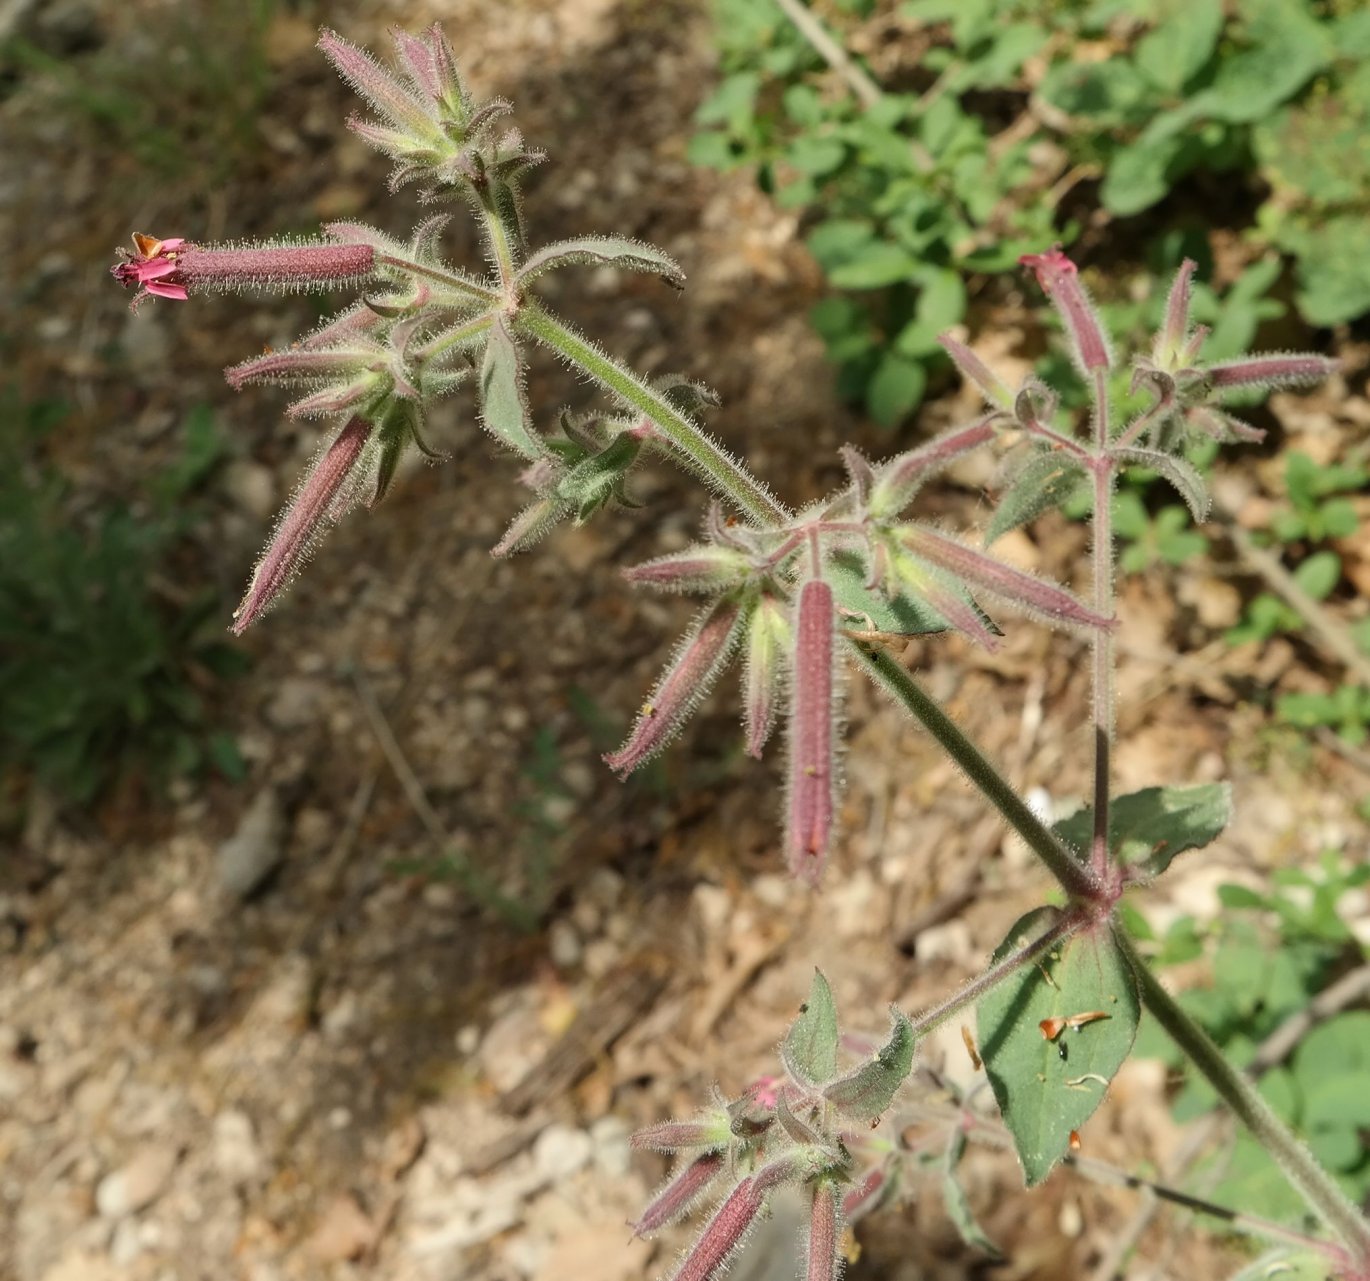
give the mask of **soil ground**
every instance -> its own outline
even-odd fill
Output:
[[[28,795],[23,828],[0,858],[0,1275],[20,1281],[203,1281],[341,1278],[621,1281],[663,1273],[684,1236],[635,1242],[627,1231],[665,1165],[624,1145],[632,1128],[703,1105],[713,1082],[732,1095],[775,1066],[774,1047],[819,965],[854,1022],[879,1033],[887,1003],[924,1007],[974,971],[1045,888],[1043,876],[929,741],[853,675],[846,686],[847,757],[841,846],[820,895],[786,879],[778,852],[779,769],[742,757],[730,682],[647,778],[621,786],[598,759],[628,723],[690,610],[628,589],[619,568],[685,543],[702,507],[693,483],[662,470],[641,479],[646,511],[612,514],[509,562],[487,555],[520,501],[513,475],[462,404],[433,425],[448,462],[404,474],[384,507],[343,522],[282,605],[244,641],[251,671],[218,693],[214,717],[240,744],[247,779],[199,778],[162,795],[132,783],[79,812]],[[0,5],[0,17],[111,95],[112,112],[36,65],[0,101],[0,195],[12,375],[28,397],[60,394],[73,408],[52,458],[86,499],[134,502],[149,472],[175,456],[187,409],[208,402],[231,451],[206,496],[194,572],[222,592],[225,620],[272,518],[319,439],[318,426],[285,421],[273,393],[231,394],[220,367],[293,337],[317,314],[300,299],[202,299],[129,311],[105,270],[130,230],[203,239],[263,235],[351,216],[403,233],[418,208],[383,192],[384,164],[341,128],[353,102],[311,46],[320,21],[377,48],[389,23],[444,22],[477,94],[510,97],[525,133],[552,154],[528,186],[532,241],[611,230],[660,244],[685,265],[688,291],[603,271],[557,277],[549,301],[639,369],[699,375],[722,394],[712,428],[796,505],[836,484],[841,441],[880,457],[973,411],[951,391],[893,438],[842,406],[805,312],[822,287],[794,216],[775,210],[746,176],[696,171],[684,158],[693,110],[713,74],[705,12],[685,0],[434,0],[277,6],[266,31],[266,96],[237,131],[216,127],[206,84],[238,102],[234,67],[214,83],[202,64],[235,57],[234,5],[40,2]],[[1364,857],[1365,761],[1274,730],[1250,695],[1282,681],[1312,686],[1329,670],[1315,648],[1282,640],[1240,651],[1222,641],[1247,582],[1209,565],[1126,580],[1122,595],[1119,786],[1230,778],[1236,823],[1144,905],[1157,919],[1216,911],[1215,889],[1336,848]],[[1088,791],[1088,679],[1082,644],[1019,622],[993,657],[942,637],[913,644],[904,659],[1018,783],[1065,807]],[[1078,1276],[1104,1258],[1138,1204],[1062,1173],[1028,1197],[1010,1156],[988,1153],[969,1164],[971,1203],[1005,1254],[997,1278]],[[988,1272],[946,1221],[934,1178],[907,1207],[859,1226],[850,1278],[954,1278]],[[1162,1168],[1180,1143],[1158,1063],[1130,1064],[1082,1138],[1089,1152],[1135,1168]],[[1354,378],[1317,397],[1274,400],[1278,440],[1328,458],[1365,429],[1370,412]],[[1232,1265],[1235,1250],[1162,1213],[1142,1235],[1127,1276],[1194,1278]],[[1050,521],[1007,544],[1019,563],[1069,578],[1083,548],[1079,532]],[[989,472],[966,470],[928,494],[931,515],[957,528],[981,519]],[[790,1207],[780,1204],[733,1276],[790,1277]],[[1258,519],[1277,466],[1265,457],[1231,465],[1223,492],[1240,519]],[[225,890],[222,846],[233,836],[280,861],[246,901]],[[454,873],[453,850],[541,920],[527,933]],[[592,398],[549,361],[534,366],[530,398],[542,413]],[[1032,321],[1024,302],[994,315],[1000,357],[1011,364]],[[148,98],[162,107],[168,142],[128,133]],[[459,215],[449,236],[454,259],[472,261],[477,248]],[[1365,535],[1343,551],[1355,572],[1370,573]],[[956,1032],[924,1052],[962,1065]]]

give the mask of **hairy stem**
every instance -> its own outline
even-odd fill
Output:
[[[496,206],[491,186],[487,183],[475,190],[479,200],[479,209],[488,249],[492,257],[502,285],[506,291],[510,290],[516,271],[516,261],[514,229],[510,227]]]
[[[1092,1182],[1147,1192],[1159,1199],[1186,1209],[1218,1219],[1233,1231],[1310,1250],[1324,1255],[1339,1265],[1347,1262],[1345,1249],[1333,1242],[1301,1232],[1274,1221],[1233,1209],[1187,1193],[1169,1185],[1133,1174],[1109,1162],[1068,1152],[1063,1159],[1064,1163]],[[964,1110],[949,1115],[944,1109],[928,1118],[962,1125],[969,1139],[984,1146],[1000,1150],[1012,1150],[1013,1140],[1002,1123],[976,1114],[968,1124]]]
[[[1109,824],[1111,755],[1114,726],[1114,650],[1112,634],[1106,627],[1091,630],[1093,724],[1095,751],[1091,868],[1102,881],[1111,860],[1108,840]],[[1114,609],[1114,558],[1111,505],[1115,470],[1110,451],[1109,401],[1106,369],[1094,370],[1094,496],[1092,522],[1093,609],[1099,616],[1110,617]]]
[[[893,657],[884,651],[852,641],[852,647],[864,665],[894,699],[917,718],[1045,864],[1072,898],[1097,902],[1101,893],[1100,883],[1088,868],[1082,866],[1068,848],[1042,823],[988,759]]]
[[[785,519],[790,514],[760,482],[706,434],[638,376],[528,299],[521,304],[514,323],[517,329],[543,343],[650,420],[688,466],[733,503],[738,510],[763,524]]]
[[[1081,929],[1089,922],[1088,913],[1078,910],[1065,913],[1039,937],[1017,951],[1010,954],[984,972],[972,979],[956,992],[914,1018],[912,1024],[915,1036],[921,1039],[963,1010],[975,1004],[986,994]]]
[[[463,273],[422,264],[410,259],[389,254],[377,253],[376,262],[422,277],[431,279],[469,297],[473,302],[496,303],[500,300],[500,295]]]
[[[1295,1134],[1278,1118],[1250,1080],[1228,1061],[1221,1050],[1165,989],[1121,930],[1114,936],[1136,972],[1143,1004],[1219,1095],[1278,1164],[1285,1176],[1299,1191],[1308,1205],[1342,1238],[1361,1267],[1370,1269],[1370,1223]]]

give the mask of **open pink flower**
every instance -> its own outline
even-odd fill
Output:
[[[131,304],[135,309],[144,298],[152,296],[181,300],[187,299],[187,290],[183,281],[168,279],[176,273],[179,252],[186,242],[183,238],[159,239],[139,233],[134,233],[135,254],[130,256],[126,250],[120,250],[125,259],[110,269],[116,280],[126,287],[139,286],[140,290]]]

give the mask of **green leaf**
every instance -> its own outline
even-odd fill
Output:
[[[1342,569],[1340,558],[1332,551],[1323,551],[1312,554],[1294,570],[1294,579],[1305,592],[1315,600],[1323,600],[1332,592],[1341,579]]]
[[[913,635],[939,633],[946,630],[946,623],[921,597],[905,594],[889,597],[866,586],[867,574],[859,556],[853,552],[837,552],[828,561],[827,574],[840,613],[849,627],[895,635]]]
[[[886,351],[870,380],[866,392],[866,404],[872,416],[882,427],[891,428],[903,421],[921,401],[926,388],[927,376],[924,366],[918,361],[900,355],[893,351]]]
[[[1064,502],[1077,488],[1084,474],[1078,462],[1064,454],[1048,450],[1036,454],[1016,476],[996,508],[985,537],[986,547],[1011,530],[1023,525]]]
[[[847,147],[839,140],[830,136],[816,136],[805,133],[796,138],[786,150],[785,158],[794,168],[802,173],[821,177],[831,173],[841,166],[847,155]]]
[[[1100,189],[1101,200],[1109,211],[1120,216],[1128,216],[1141,212],[1165,197],[1171,187],[1177,163],[1183,149],[1183,140],[1177,136],[1168,136],[1149,141],[1144,135],[1115,156],[1109,165]]]
[[[988,1236],[975,1218],[964,1190],[956,1176],[956,1171],[966,1147],[966,1133],[958,1126],[953,1130],[946,1154],[942,1186],[945,1206],[949,1217],[965,1243],[995,1258],[1002,1258],[1002,1253]]]
[[[479,385],[482,421],[487,430],[528,459],[537,460],[544,452],[530,430],[530,416],[523,384],[523,372],[518,347],[501,318],[491,326],[485,350]]]
[[[873,242],[843,264],[830,270],[830,281],[836,287],[862,290],[882,288],[909,280],[916,273],[920,261],[900,246],[882,242]]]
[[[1370,310],[1370,222],[1360,213],[1320,219],[1297,236],[1281,235],[1280,242],[1296,254],[1299,288],[1297,300],[1299,311],[1307,321],[1318,326],[1330,326],[1355,320]]]
[[[1296,93],[1331,60],[1333,50],[1327,29],[1313,18],[1303,0],[1244,0],[1240,10],[1241,24],[1238,37],[1247,47],[1221,60],[1210,85],[1200,96],[1205,113],[1233,124],[1260,120]]]
[[[919,280],[921,287],[917,301],[915,318],[906,325],[895,338],[892,345],[901,355],[912,357],[924,356],[938,349],[938,338],[961,321],[965,313],[966,292],[961,273],[948,269],[937,269],[923,273]]]
[[[831,1080],[836,1073],[839,1036],[837,1013],[830,986],[822,972],[816,969],[808,998],[795,1021],[791,1024],[781,1048],[782,1056],[787,1067],[803,1081],[812,1085],[821,1085]]]
[[[1079,1129],[1102,1102],[1109,1082],[1127,1057],[1136,1034],[1140,1011],[1135,975],[1109,930],[1102,928],[1070,938],[1036,965],[1029,965],[981,999],[978,1010],[980,1048],[992,1088],[1022,1164],[1028,1187],[1041,1183],[1068,1150],[1070,1132]],[[1055,909],[1037,909],[1020,919],[991,959],[994,964],[1031,941],[1057,918]],[[1100,1011],[1109,1016],[1060,1033],[1054,1041],[1047,1041],[1040,1025],[1042,1020],[1067,1018]]]
[[[651,245],[625,237],[601,236],[586,236],[552,243],[532,254],[517,273],[517,282],[524,284],[560,267],[571,265],[607,265],[629,270],[657,274],[678,287],[683,287],[685,276],[678,263],[667,254]]]
[[[1233,884],[1223,884],[1218,887],[1217,893],[1220,903],[1225,907],[1236,909],[1263,909],[1267,903],[1266,897],[1244,886]]]
[[[824,1098],[849,1120],[868,1123],[878,1120],[889,1107],[895,1093],[907,1078],[912,1067],[915,1039],[912,1023],[898,1007],[890,1006],[891,1032],[890,1038],[873,1059],[827,1085],[822,1092]]]
[[[1059,110],[1087,123],[1092,131],[1138,123],[1154,113],[1156,102],[1153,88],[1130,61],[1120,56],[1100,62],[1060,62],[1050,68],[1040,87],[1042,97]]]
[[[1132,447],[1115,449],[1116,456],[1127,462],[1155,471],[1170,483],[1183,499],[1196,523],[1201,523],[1207,518],[1210,502],[1208,493],[1202,477],[1196,469],[1184,460],[1157,450]]]
[[[1214,51],[1224,23],[1223,7],[1219,0],[1162,0],[1151,8],[1152,30],[1138,43],[1134,56],[1137,67],[1156,85],[1171,95],[1178,95],[1189,80],[1201,70]]]
[[[1180,853],[1205,846],[1219,835],[1231,818],[1231,788],[1227,783],[1215,783],[1183,787],[1154,787],[1114,799],[1109,808],[1110,823],[1109,844],[1114,857],[1146,878],[1158,874]],[[1077,850],[1088,851],[1092,839],[1093,825],[1092,807],[1087,807],[1054,825],[1055,833]]]

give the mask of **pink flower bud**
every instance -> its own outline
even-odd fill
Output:
[[[456,123],[464,123],[469,113],[469,103],[465,97],[457,71],[455,57],[440,24],[435,23],[421,34],[415,35],[395,28],[391,33],[400,59],[408,76],[422,96],[443,109],[443,114]]]
[[[224,374],[226,381],[237,391],[249,383],[284,383],[317,381],[355,374],[372,366],[383,367],[386,356],[381,347],[309,348],[293,346],[285,350],[268,352],[226,368]]]
[[[662,1186],[653,1197],[639,1219],[632,1225],[635,1236],[647,1236],[685,1216],[712,1184],[727,1162],[722,1152],[709,1152],[696,1157]]]
[[[630,1146],[635,1149],[673,1152],[685,1149],[719,1149],[727,1146],[731,1140],[730,1119],[724,1109],[701,1120],[688,1122],[674,1121],[663,1122],[635,1131],[630,1138]]]
[[[233,632],[239,635],[270,606],[303,561],[321,526],[338,510],[335,505],[353,476],[357,464],[373,432],[373,424],[359,417],[352,417],[320,456],[278,524],[273,537],[255,571],[247,593],[234,615]]]
[[[428,111],[419,96],[378,64],[370,54],[347,41],[331,30],[324,29],[316,45],[346,81],[401,133],[423,141],[439,141],[441,134],[436,119]]]
[[[1061,316],[1071,340],[1073,353],[1078,364],[1084,372],[1109,368],[1112,362],[1106,337],[1093,307],[1080,281],[1076,265],[1055,246],[1046,253],[1025,255],[1020,258],[1020,264],[1033,270],[1042,289],[1052,300]]]
[[[876,468],[876,479],[870,494],[868,506],[871,515],[877,518],[894,518],[907,507],[923,484],[938,471],[962,455],[994,439],[997,413],[967,425],[955,427],[921,446],[896,456]]]
[[[765,1204],[767,1192],[796,1175],[795,1162],[783,1158],[768,1165],[740,1182],[724,1201],[671,1275],[671,1281],[712,1281],[722,1275],[731,1259],[744,1242],[747,1233]]]
[[[899,531],[902,543],[917,556],[961,579],[1050,621],[1103,630],[1116,627],[1116,620],[1098,615],[1065,589],[1032,576],[959,542],[921,526],[909,525]]]
[[[644,706],[633,731],[622,749],[604,758],[612,770],[625,775],[633,771],[663,748],[678,731],[705,696],[726,664],[736,643],[741,609],[736,598],[724,598],[703,612],[677,649],[673,662]]]
[[[737,585],[749,576],[751,569],[748,558],[738,550],[728,547],[696,544],[682,552],[661,557],[623,571],[623,575],[629,582],[675,592],[703,592],[716,593]]]
[[[990,370],[973,350],[949,335],[943,335],[938,341],[964,377],[978,388],[988,405],[1001,410],[1012,410],[1013,394],[1005,384]]]
[[[842,1261],[839,1252],[841,1233],[841,1212],[835,1192],[831,1184],[824,1182],[813,1190],[808,1229],[805,1241],[805,1281],[836,1281],[840,1275]]]
[[[792,704],[790,713],[789,774],[786,834],[787,856],[792,873],[816,886],[828,856],[833,827],[836,783],[835,609],[832,588],[821,579],[809,579],[800,590],[795,628]]]
[[[1194,260],[1186,258],[1180,266],[1168,295],[1164,321],[1153,347],[1153,358],[1157,366],[1164,370],[1173,371],[1180,367],[1180,361],[1189,333],[1189,320],[1192,292],[1192,278],[1197,265]]]
[[[1260,355],[1221,363],[1209,367],[1204,371],[1215,389],[1253,386],[1271,388],[1295,385],[1305,385],[1321,381],[1336,371],[1339,366],[1337,361],[1312,354],[1291,354]]]

